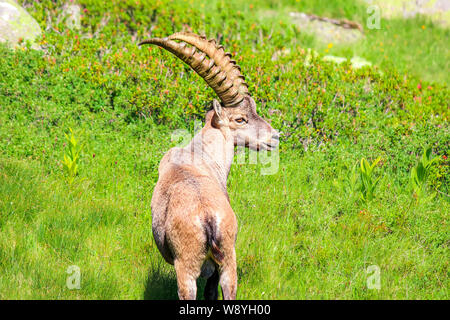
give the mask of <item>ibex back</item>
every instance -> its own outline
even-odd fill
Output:
[[[162,159],[159,168],[159,178],[154,190],[151,205],[153,234],[158,248],[166,261],[174,265],[177,277],[179,299],[195,299],[197,291],[196,281],[199,276],[208,278],[204,294],[205,299],[218,299],[218,284],[220,283],[224,299],[235,299],[237,287],[236,258],[235,247],[237,232],[237,219],[230,205],[227,190],[227,179],[234,156],[234,147],[238,145],[245,146],[255,150],[272,150],[278,145],[279,135],[272,127],[257,114],[255,101],[250,97],[246,83],[238,65],[224,49],[213,40],[190,33],[177,33],[163,39],[155,38],[143,41],[139,44],[155,44],[173,53],[196,71],[217,94],[221,102],[214,100],[212,109],[206,113],[205,126],[185,148],[172,148]]]

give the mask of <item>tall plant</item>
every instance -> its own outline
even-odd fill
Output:
[[[413,191],[415,196],[418,202],[426,193],[427,181],[432,167],[440,158],[432,158],[432,151],[431,147],[423,147],[423,154],[415,168],[413,167],[410,174],[410,180]]]
[[[377,185],[381,177],[374,179],[373,172],[375,167],[381,159],[379,156],[371,165],[365,158],[361,158],[360,169],[361,184],[360,193],[360,197],[364,202],[372,200],[374,197],[374,192]]]
[[[74,134],[72,129],[69,127],[70,135],[65,133],[67,147],[67,151],[65,152],[63,162],[62,162],[65,174],[66,174],[66,179],[69,185],[72,185],[73,182],[78,173],[78,165],[82,150],[82,146],[79,143]]]

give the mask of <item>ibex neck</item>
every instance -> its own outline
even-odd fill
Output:
[[[211,126],[207,123],[200,132],[196,134],[190,144],[185,148],[189,148],[194,154],[194,162],[196,166],[203,166],[215,176],[225,193],[227,188],[227,178],[230,170],[234,155],[234,141],[221,131]]]

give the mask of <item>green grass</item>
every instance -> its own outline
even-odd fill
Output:
[[[378,200],[367,206],[357,205],[357,195],[348,196],[343,190],[336,189],[331,182],[333,176],[343,174],[342,170],[338,170],[340,159],[330,160],[325,153],[299,158],[292,152],[282,158],[280,171],[274,176],[260,176],[257,166],[242,166],[233,168],[230,179],[230,198],[239,222],[238,248],[239,299],[391,299],[448,299],[448,221],[449,202],[437,201],[412,207],[410,194],[391,192],[386,178],[381,185]],[[0,192],[2,213],[0,245],[2,275],[0,279],[2,298],[58,298],[107,299],[176,298],[176,281],[172,267],[164,263],[158,252],[151,235],[150,197],[151,187],[142,187],[149,183],[146,178],[135,174],[126,175],[118,169],[94,173],[89,180],[73,190],[69,190],[64,182],[50,175],[42,174],[43,168],[33,162],[1,160]],[[365,269],[371,265],[378,265],[381,270],[381,290],[367,290]],[[68,290],[66,286],[66,268],[74,264],[81,268],[81,290]],[[114,175],[110,184],[100,183],[104,175]]]
[[[279,170],[273,175],[261,175],[262,165],[233,164],[228,183],[230,200],[239,222],[237,245],[239,299],[449,299],[449,171],[448,161],[450,134],[448,123],[449,97],[445,40],[449,32],[427,23],[425,31],[437,39],[423,57],[416,53],[424,47],[418,44],[406,50],[390,39],[389,31],[381,31],[351,48],[333,46],[331,54],[358,54],[376,63],[379,67],[354,70],[347,64],[337,66],[314,58],[307,66],[307,46],[324,53],[316,40],[283,24],[261,23],[260,10],[273,9],[283,16],[293,5],[306,12],[359,20],[365,11],[362,3],[348,2],[344,5],[322,1],[279,2],[260,1],[238,7],[238,2],[211,1],[198,4],[184,0],[176,3],[123,1],[106,4],[99,0],[80,1],[86,8],[81,31],[69,31],[56,21],[61,8],[52,1],[23,2],[44,28],[48,10],[54,24],[39,41],[47,50],[39,53],[29,49],[12,51],[0,44],[0,264],[0,299],[177,299],[175,273],[158,252],[151,231],[150,201],[161,157],[173,145],[171,134],[174,129],[193,130],[195,120],[202,120],[214,94],[199,77],[171,55],[154,48],[137,49],[136,41],[147,36],[151,25],[156,25],[152,35],[163,36],[190,26],[196,32],[222,37],[222,43],[236,53],[260,112],[282,133]],[[416,199],[409,183],[410,171],[418,162],[424,145],[433,146],[433,156],[440,158],[428,177],[427,197]],[[83,148],[75,181],[69,186],[62,165],[64,154],[68,152],[64,135],[71,127]],[[360,200],[358,164],[363,157],[371,161],[382,157],[373,174],[379,181],[371,201]],[[409,21],[385,21],[407,40],[415,42],[416,25],[425,23],[420,18]],[[80,266],[81,290],[69,290],[66,285],[68,266]],[[367,289],[367,267],[374,265],[380,268],[381,290]],[[371,37],[386,44],[390,63],[384,63],[380,53],[370,51]],[[292,51],[274,62],[270,57],[284,46]],[[109,22],[91,39],[106,11],[110,16]],[[434,67],[423,61],[439,61]],[[422,34],[425,43],[434,41]]]

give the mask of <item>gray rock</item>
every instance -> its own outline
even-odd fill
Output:
[[[0,0],[0,42],[7,42],[14,47],[21,40],[29,40],[33,43],[41,34],[41,28],[34,18],[30,15],[14,0]],[[36,43],[32,47],[37,48]]]
[[[290,12],[291,21],[299,27],[301,31],[314,35],[319,40],[325,43],[351,43],[359,40],[363,38],[364,36],[360,30],[356,29],[349,28],[345,28],[330,22],[313,19],[305,13],[299,12]]]

